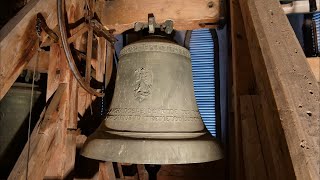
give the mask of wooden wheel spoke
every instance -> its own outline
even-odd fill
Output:
[[[75,42],[75,40],[85,33],[89,30],[88,25],[84,23],[81,24],[72,30],[71,35],[72,36],[68,38],[68,42],[69,44]]]
[[[87,84],[88,82],[88,85],[90,85],[91,71],[91,65],[92,53],[92,49],[93,33],[93,29],[91,28],[89,28],[87,41],[87,45],[86,62],[86,69],[85,80]]]

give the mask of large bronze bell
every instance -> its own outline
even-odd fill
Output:
[[[129,45],[123,48],[120,54],[115,90],[110,109],[107,117],[95,133],[89,136],[82,150],[82,155],[89,158],[106,161],[131,163],[138,164],[177,164],[196,163],[212,161],[223,158],[223,154],[219,144],[208,132],[205,127],[200,116],[195,99],[193,85],[191,64],[189,51],[183,47],[168,41],[152,40],[143,40]]]

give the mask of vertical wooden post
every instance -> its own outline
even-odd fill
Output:
[[[116,180],[116,179],[113,166],[112,162],[100,162],[99,165],[99,170],[92,179],[93,180]]]
[[[319,168],[320,163],[319,158],[319,146],[320,142],[319,133],[319,92],[319,86],[307,63],[306,58],[302,49],[289,22],[280,5],[279,1],[273,0],[240,0],[242,16],[245,24],[246,34],[249,42],[249,47],[256,78],[258,92],[262,105],[263,116],[266,121],[266,128],[271,144],[271,152],[276,172],[274,179],[320,179]]]
[[[230,125],[229,124],[230,131],[229,138],[230,136],[230,154],[229,152],[230,158],[230,179],[244,179],[244,171],[242,143],[242,130],[240,118],[240,95],[253,94],[255,93],[255,82],[252,64],[246,35],[240,7],[239,0],[232,0],[230,3],[231,27],[232,53],[232,96],[233,94],[231,112],[233,112],[233,117],[231,114]]]
[[[260,117],[254,106],[252,96],[248,95],[243,95],[245,96],[240,96],[241,121],[242,129],[242,144],[243,148],[244,166],[246,177],[247,180],[255,180],[257,179],[261,180],[265,180],[269,179],[267,175],[266,167],[265,166],[265,162],[261,145],[260,135],[258,129],[258,125],[256,125],[260,122],[256,119]]]
[[[67,64],[66,58],[64,54],[63,49],[59,49],[60,51],[60,79],[60,83],[64,83],[68,85],[64,94],[63,93],[62,101],[64,102],[60,107],[62,112],[58,118],[62,122],[59,127],[57,139],[59,148],[58,146],[59,151],[56,151],[49,163],[49,167],[46,173],[45,178],[49,178],[62,179],[66,176],[73,171],[75,161],[76,145],[76,135],[74,131],[78,130],[77,129],[77,117],[78,109],[77,111],[78,87],[77,82],[74,78]]]
[[[48,70],[47,85],[46,100],[47,102],[57,88],[59,84],[60,80],[59,81],[60,75],[60,61],[61,53],[60,48],[59,44],[55,43],[50,46],[49,61]]]
[[[98,41],[98,54],[96,70],[96,78],[99,82],[103,82],[106,77],[105,81],[109,81],[109,80],[111,76],[112,66],[112,56],[110,56],[112,49],[110,44],[103,38],[99,38]],[[99,170],[93,179],[104,180],[115,180],[115,175],[113,167],[112,162],[100,162],[99,165]]]

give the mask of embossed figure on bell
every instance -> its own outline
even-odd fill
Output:
[[[151,71],[145,68],[137,68],[134,73],[136,80],[133,85],[134,86],[135,96],[140,102],[149,96],[151,92],[152,82],[153,78],[152,73]]]
[[[125,47],[121,50],[116,80],[115,90],[111,105],[107,117],[94,134],[89,136],[82,150],[82,155],[89,158],[107,161],[140,164],[181,164],[207,162],[217,160],[223,158],[223,154],[219,144],[215,138],[211,136],[205,127],[199,114],[194,94],[190,54],[188,50],[180,46],[169,41],[150,39],[136,42]]]

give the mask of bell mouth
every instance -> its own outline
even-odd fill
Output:
[[[106,132],[112,134],[126,137],[135,138],[154,139],[186,139],[198,137],[203,135],[207,132],[201,131],[203,132],[140,132],[124,131],[106,130]]]
[[[188,139],[156,139],[134,138],[121,136],[102,131],[98,131],[88,137],[81,152],[81,155],[88,158],[104,161],[139,164],[184,164],[208,162],[218,160],[223,158],[223,153],[220,145],[218,141],[208,133],[199,137]]]

